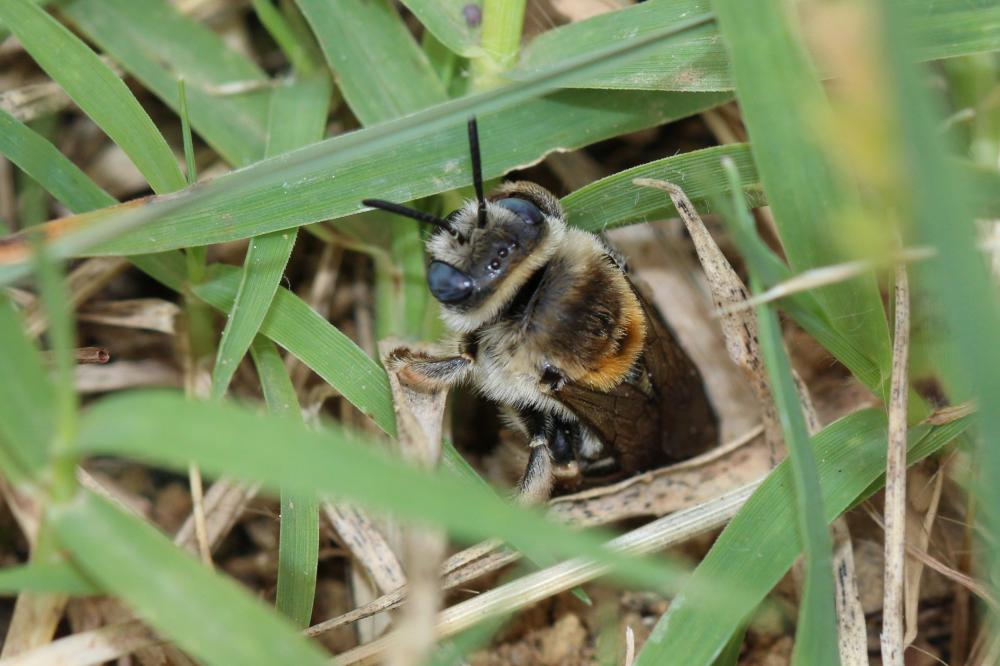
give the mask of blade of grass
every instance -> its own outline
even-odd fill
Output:
[[[105,589],[124,601],[161,633],[200,661],[219,666],[237,664],[251,665],[296,664],[320,666],[328,662],[322,651],[298,634],[290,624],[276,615],[234,582],[212,572],[149,525],[123,513],[106,501],[84,492],[72,502],[51,511],[51,521],[58,538],[72,553],[75,562]],[[150,576],[150,563],[156,562],[156,575]]]
[[[1000,349],[995,343],[1000,331],[1000,316],[994,279],[975,247],[975,231],[970,219],[968,186],[948,164],[944,156],[949,154],[938,130],[940,118],[909,59],[913,48],[899,28],[912,18],[912,6],[906,9],[882,2],[880,14],[884,56],[891,85],[888,93],[901,138],[897,160],[903,181],[900,190],[910,196],[902,202],[917,241],[936,246],[940,256],[924,266],[926,287],[934,297],[934,305],[944,320],[947,332],[943,342],[950,351],[940,369],[952,394],[962,395],[971,388],[981,406],[982,440],[975,463],[980,481],[975,486],[988,535],[994,539],[1000,532],[1000,487],[996,482],[1000,474],[1000,453],[995,445],[1000,435]],[[992,549],[983,550],[983,567],[995,587],[1000,579],[1000,559]]]
[[[475,57],[482,52],[478,27],[478,21],[470,21],[467,11],[472,15],[479,9],[478,19],[481,20],[481,9],[477,3],[471,3],[466,0],[402,0],[402,4],[414,14],[425,28],[441,43],[454,53],[467,58]],[[466,10],[470,6],[475,8]]]
[[[719,196],[713,198],[713,204],[721,213],[731,237],[749,266],[752,275],[764,285],[772,285],[788,279],[791,275],[790,270],[764,243],[756,233],[753,222],[741,198],[737,197],[734,188],[739,186],[740,176],[737,166],[729,157],[722,157],[722,168],[727,174],[729,182],[729,199]],[[880,369],[872,360],[854,346],[852,342],[833,327],[822,308],[810,292],[803,292],[781,300],[781,306],[791,317],[852,372],[854,376],[872,391],[877,392],[881,386],[882,376]]]
[[[746,144],[734,144],[694,151],[654,161],[616,173],[589,184],[564,197],[561,202],[567,214],[570,224],[592,232],[599,232],[618,226],[674,217],[678,215],[669,198],[650,188],[637,188],[632,182],[637,178],[657,178],[684,183],[685,191],[700,212],[708,212],[710,195],[729,191],[729,184],[719,161],[724,157],[729,156],[738,167],[741,187],[752,207],[766,204],[749,148]]]
[[[308,45],[301,40],[282,12],[269,0],[252,0],[252,5],[257,16],[293,67],[294,71],[300,76],[307,76],[313,73],[316,68]]]
[[[520,103],[536,97],[576,78],[638,58],[661,41],[669,41],[689,30],[710,20],[709,16],[700,16],[621,46],[595,52],[559,65],[519,83],[448,102],[363,131],[350,133],[333,141],[323,142],[281,157],[282,169],[275,169],[276,162],[265,161],[254,168],[243,169],[205,184],[183,196],[148,203],[141,209],[122,214],[123,218],[106,224],[115,229],[140,224],[152,217],[178,208],[189,211],[200,203],[225,204],[229,220],[234,213],[233,200],[224,201],[235,193],[259,212],[273,216],[275,199],[294,200],[299,213],[243,237],[338,216],[328,203],[308,196],[310,188],[331,189],[333,178],[350,179],[363,165],[356,162],[355,169],[338,172],[336,164],[365,156],[370,178],[374,153],[388,145],[398,149],[407,141],[440,142],[443,137],[454,145],[464,133],[464,124],[469,115],[514,108],[505,119],[532,106]],[[386,172],[389,167],[407,163],[408,170],[401,182],[412,184],[414,173],[425,174],[426,159],[437,151],[428,152],[418,152],[402,152],[410,159],[377,162],[379,186],[356,196],[376,196],[404,200],[449,189],[447,179],[427,174],[419,185],[430,190],[404,196]],[[142,252],[160,251],[168,247],[150,248],[150,243],[169,243],[172,247],[198,245],[219,242],[219,238],[192,237],[176,224],[169,226],[169,237],[159,236],[167,227],[162,224],[142,230]],[[78,243],[91,243],[98,232],[92,229],[94,218],[91,214],[87,223],[77,219],[68,224],[81,227],[69,238],[55,239],[53,254],[59,256]],[[652,100],[649,95],[640,95],[647,110],[654,109],[656,114],[677,113],[677,108],[664,109],[664,100]],[[529,155],[541,145],[552,148],[552,132],[530,143],[506,142],[508,146],[530,147]],[[695,106],[710,100],[682,96],[677,106]],[[465,184],[455,174],[468,178],[467,171],[452,164],[450,170],[458,185]],[[583,141],[596,141],[602,133],[587,125]],[[0,283],[17,275],[18,270],[5,267],[0,273]],[[498,165],[487,157],[483,172],[488,178]],[[204,221],[208,224],[195,223],[195,227],[233,228],[230,221],[220,225]],[[547,129],[565,125],[566,108]],[[358,211],[356,199],[349,207],[342,200],[340,205],[348,209],[339,214]],[[533,130],[540,124],[535,121],[544,116],[533,116],[528,124]],[[611,122],[615,117],[597,113],[596,117]],[[125,250],[118,241],[117,252],[138,253],[134,250]],[[424,163],[424,170],[416,168],[415,158]],[[615,133],[621,133],[625,122],[615,126]],[[627,110],[629,116],[637,113],[634,107]],[[47,230],[54,235],[58,225]],[[336,159],[332,160],[331,150],[336,150]]]
[[[331,67],[338,75],[338,81],[345,100],[361,122],[366,125],[401,116],[439,103],[447,98],[443,87],[432,71],[429,61],[388,0],[343,0],[333,3],[322,0],[297,0],[297,4],[311,26]],[[388,75],[393,81],[380,80]]]
[[[684,654],[686,666],[708,666],[724,648],[732,635],[788,570],[802,549],[802,542],[794,515],[796,504],[790,461],[786,460],[774,470],[724,530],[654,629],[635,666],[670,663],[674,655]],[[884,413],[877,410],[862,410],[836,421],[812,438],[822,489],[822,502],[827,522],[831,522],[843,511],[881,487],[885,469],[887,427]],[[933,427],[922,425],[911,428],[908,440],[908,460],[910,464],[936,451],[967,429],[973,421],[969,416],[947,424]],[[709,582],[716,585],[750,586],[749,595],[721,604],[714,603],[698,589]]]
[[[789,453],[790,465],[795,497],[797,522],[800,538],[804,544],[806,573],[793,652],[793,663],[834,666],[839,663],[836,638],[837,630],[834,607],[834,589],[831,552],[832,544],[827,530],[817,467],[786,351],[783,344],[780,327],[776,313],[766,305],[757,308],[761,348]],[[759,280],[752,279],[752,291],[759,291]]]
[[[735,87],[729,59],[715,27],[705,27],[700,34],[668,48],[659,49],[645,59],[591,78],[574,86],[595,88],[694,91],[714,91],[731,90]],[[711,4],[708,0],[653,0],[546,31],[524,49],[520,66],[514,75],[518,76],[582,52],[622,40],[632,39],[683,17],[708,11]],[[996,51],[1000,46],[1000,8],[987,4],[971,9],[964,0],[945,0],[932,3],[921,3],[921,16],[910,23],[909,35],[916,47],[912,56],[915,60],[931,60],[981,52]]]
[[[291,229],[253,238],[249,244],[237,293],[219,344],[212,379],[212,397],[219,398],[223,396],[241,360],[249,348],[271,304],[296,240],[296,229]],[[322,138],[331,95],[330,80],[325,74],[321,73],[307,79],[277,88],[272,95],[267,152],[271,155],[279,154]]]
[[[379,426],[391,434],[394,430],[394,419],[387,380],[381,367],[348,338],[312,310],[296,296],[280,287],[262,332],[298,357],[363,412],[371,416]],[[5,139],[18,151],[6,154],[16,164],[38,179],[40,183],[72,209],[81,212],[112,198],[104,192],[50,144],[21,123],[15,123],[8,134],[0,134],[0,153],[6,150]],[[133,263],[173,290],[179,292],[183,290],[186,277],[185,258],[178,252],[131,257]],[[238,284],[236,269],[224,268],[225,279],[220,281],[218,277],[199,287],[201,296],[210,295],[212,306],[226,311],[232,304]],[[22,406],[17,419],[30,415],[19,401],[32,395],[32,385],[17,390],[16,401],[4,400],[2,404]],[[17,362],[30,364],[32,356],[14,341],[0,340],[17,352],[11,355]],[[20,322],[12,320],[8,333],[22,330]],[[16,372],[18,377],[32,376],[26,369]],[[62,176],[65,172],[72,176],[67,186]],[[48,427],[47,416],[41,416],[40,425]],[[44,449],[35,445],[28,450],[33,453]],[[0,422],[0,435],[4,432]]]
[[[181,124],[185,164],[185,178],[188,186],[193,185],[197,180],[197,171],[187,103],[186,87],[183,78],[179,78],[177,83],[178,87],[179,108],[178,114],[181,120]]]
[[[68,160],[44,137],[0,108],[0,153],[41,184],[54,197],[75,212],[82,212],[105,207],[117,203],[115,199],[100,188],[81,170]]]
[[[131,74],[175,111],[180,111],[176,80],[181,77],[188,83],[187,96],[192,125],[202,138],[230,163],[239,166],[258,160],[264,152],[270,92],[266,75],[254,62],[228,47],[219,36],[193,19],[183,16],[172,4],[158,0],[73,0],[62,5],[61,10],[85,36],[113,57]],[[231,84],[242,84],[246,87],[260,87],[240,94],[223,94],[219,89]]]
[[[424,52],[418,45],[391,3],[386,0],[344,0],[335,4],[313,0],[298,0],[298,5],[312,26],[330,67],[336,72],[339,87],[355,115],[366,126],[393,119],[447,101],[447,94]],[[393,265],[375,261],[377,304],[376,330],[379,340],[386,337],[421,338],[429,298],[425,283],[425,270],[420,227],[412,222],[373,212],[370,222],[383,227],[384,234],[367,234],[387,238],[387,243]]]
[[[155,191],[163,193],[183,188],[184,180],[173,154],[160,133],[124,83],[81,41],[43,10],[27,0],[8,0],[0,5],[0,18],[7,24],[30,55],[53,80],[57,81],[80,108],[127,154]]]
[[[37,475],[43,470],[55,430],[53,419],[55,408],[56,392],[38,351],[25,335],[24,324],[5,293],[0,293],[0,356],[3,360],[5,380],[0,382],[0,445],[0,462],[5,477],[17,484]]]
[[[14,595],[25,592],[56,594],[65,594],[75,596],[87,596],[99,594],[101,590],[70,564],[29,563],[30,564],[7,567],[0,569],[0,594]]]
[[[78,459],[75,449],[77,422],[78,398],[75,391],[74,322],[68,291],[61,265],[49,257],[43,243],[38,239],[35,243],[35,269],[42,306],[48,321],[47,337],[54,368],[52,385],[54,389],[53,406],[54,429],[51,442],[46,443],[49,450],[48,470],[48,491],[53,501],[67,501],[76,490],[76,467]]]
[[[733,88],[726,53],[718,38],[718,29],[713,23],[699,28],[668,48],[659,49],[642,59],[587,79],[575,86],[614,89],[709,91],[729,90]],[[647,2],[572,23],[543,33],[524,48],[519,67],[511,75],[517,77],[593,48],[637,38],[663,27],[684,20],[686,17],[712,11],[709,0],[672,0]]]
[[[38,181],[19,168],[15,174],[15,188],[17,200],[17,218],[20,229],[36,225],[49,220],[49,212],[50,196]],[[28,127],[49,142],[56,132],[58,118],[55,114],[42,116],[28,123]],[[0,119],[0,125],[4,124],[4,120]],[[0,146],[0,154],[4,150]]]
[[[297,628],[304,629],[310,625],[315,594],[319,543],[319,503],[315,493],[287,490],[281,490],[281,501],[276,609],[290,619]],[[272,342],[258,336],[250,348],[269,409],[272,413],[286,416],[297,420],[301,419],[297,396],[289,378],[284,364]]]
[[[480,55],[471,61],[472,83],[473,89],[484,90],[502,85],[507,74],[519,55],[527,0],[482,0],[481,51]]]
[[[295,294],[283,288],[279,288],[270,309],[261,325],[260,332],[281,346],[289,350],[390,435],[395,433],[393,408],[389,394],[388,382],[384,370],[350,339],[319,315]],[[241,271],[235,268],[216,264],[211,267],[208,279],[193,289],[196,295],[217,309],[229,311],[237,292]],[[183,261],[176,255],[135,258],[141,268],[159,281],[173,289],[179,289],[184,278]]]
[[[374,443],[356,433],[330,425],[318,432],[282,418],[254,413],[226,403],[202,403],[186,401],[176,394],[153,391],[116,395],[89,409],[80,443],[91,454],[114,454],[181,468],[192,458],[209,472],[222,472],[243,479],[253,479],[267,487],[318,493],[392,512],[398,518],[434,522],[466,540],[500,537],[530,557],[545,561],[557,556],[583,555],[612,566],[616,579],[657,589],[671,589],[680,570],[673,563],[620,557],[601,547],[596,533],[581,533],[553,523],[528,510],[501,500],[494,492],[454,477],[451,473],[421,471],[380,453]],[[273,446],[276,441],[289,443],[279,450]],[[738,589],[726,592],[738,596]]]
[[[273,158],[200,185],[182,195],[147,200],[140,209],[133,204],[46,224],[56,254],[138,254],[239,239],[359,212],[361,197],[379,197],[403,202],[471,184],[466,162],[467,142],[464,124],[467,114],[476,114],[489,147],[483,152],[484,177],[495,177],[512,168],[533,163],[550,150],[577,148],[605,138],[683,117],[725,101],[726,95],[607,93],[580,91],[561,93],[512,107],[507,113],[490,116],[485,109],[496,108],[493,91],[454,101],[394,121],[327,140],[293,153]],[[16,256],[0,263],[0,282],[7,282],[24,272],[9,265],[21,258]],[[114,233],[121,236],[97,248],[84,250],[94,239]],[[508,136],[514,131],[522,140],[497,142],[486,139],[486,127],[490,136]],[[439,127],[443,118],[453,123],[446,132]],[[117,230],[141,225],[145,228],[124,233]]]
[[[858,209],[857,192],[836,172],[817,137],[816,124],[811,120],[827,103],[821,86],[791,28],[786,7],[767,0],[714,0],[721,33],[731,57],[741,113],[751,139],[751,150],[792,272],[838,263],[848,259],[842,240],[837,237],[837,216]],[[866,276],[814,292],[832,325],[879,368],[882,380],[877,395],[885,398],[890,370],[889,332],[875,278]],[[756,25],[755,31],[746,31],[745,25]]]

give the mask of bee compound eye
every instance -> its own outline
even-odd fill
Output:
[[[543,221],[544,216],[540,210],[531,202],[524,199],[516,198],[505,198],[494,202],[498,205],[518,215],[526,224],[533,225],[537,225]]]
[[[442,303],[456,303],[466,299],[473,291],[473,281],[467,274],[444,262],[435,260],[430,263],[427,274],[429,288],[433,296]]]

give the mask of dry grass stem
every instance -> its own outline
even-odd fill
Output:
[[[119,361],[95,365],[91,364],[76,366],[74,376],[74,386],[80,394],[103,393],[129,388],[152,387],[181,387],[182,377],[176,367],[163,361],[150,359],[135,361]]]
[[[72,102],[69,97],[58,84],[50,81],[31,83],[0,93],[0,108],[22,122],[30,122],[40,117],[61,111],[70,106]]]
[[[107,349],[99,347],[83,347],[74,350],[74,360],[79,364],[106,364],[110,359],[110,354]]]
[[[770,468],[768,446],[761,436],[764,427],[758,425],[743,435],[690,460],[641,474],[614,484],[556,498],[551,501],[548,515],[561,521],[582,526],[594,526],[642,516],[661,516],[706,502],[726,492],[752,482],[766,475]]]
[[[917,560],[946,578],[961,586],[973,594],[995,611],[1000,611],[1000,602],[995,598],[987,585],[948,565],[931,555],[925,550],[918,549],[910,544],[906,544],[906,555]],[[867,512],[874,522],[884,529],[884,522],[881,516],[868,506]]]
[[[406,577],[401,563],[385,537],[376,525],[366,514],[351,506],[327,502],[323,504],[322,511],[338,536],[338,540],[350,553],[354,561],[359,564],[371,579],[381,594],[397,589],[406,583]]]
[[[846,520],[842,517],[833,523],[834,550],[833,559],[836,610],[838,621],[838,646],[842,666],[869,666],[866,621],[858,590],[853,553],[853,547]]]
[[[328,241],[324,246],[316,266],[312,273],[312,277],[308,291],[305,295],[304,299],[310,307],[323,317],[329,317],[331,300],[337,285],[337,280],[343,259],[343,247]],[[292,354],[288,354],[285,360],[286,368],[297,392],[301,393],[309,376],[310,369]]]
[[[753,297],[717,309],[716,315],[720,317],[778,300],[785,297],[842,282],[888,266],[897,266],[929,259],[937,256],[937,250],[929,247],[906,248],[882,261],[862,259],[817,268],[805,271]],[[991,238],[987,241],[979,242],[978,247],[985,252],[996,252],[1000,245],[1000,238]]]
[[[941,469],[935,469],[929,479],[924,472],[928,467],[936,464],[931,461],[924,461],[912,469],[909,475],[907,492],[906,533],[911,536],[906,540],[913,550],[924,553],[928,552],[933,525],[937,517],[945,475]],[[906,622],[906,630],[903,637],[904,647],[910,646],[916,638],[919,624],[918,611],[922,573],[925,563],[908,553],[904,565],[904,615]]]
[[[625,648],[626,648],[623,666],[632,666],[634,662],[636,651],[634,630],[632,630],[631,626],[627,626],[625,632]]]
[[[197,465],[191,464],[188,471],[191,498],[192,502],[192,513],[194,519],[196,542],[199,556],[204,564],[209,567],[213,567],[212,552],[208,531],[204,505],[204,491],[201,473]]]
[[[441,613],[437,622],[435,632],[438,639],[445,638],[467,629],[486,618],[519,610],[550,596],[560,593],[607,573],[608,566],[581,558],[577,558],[540,570],[453,606]],[[623,554],[638,555],[660,551],[723,525],[739,510],[758,486],[759,481],[735,490],[710,502],[664,517],[610,541],[609,547]],[[380,656],[399,636],[394,632],[382,638],[337,656],[339,664],[368,663]]]
[[[89,666],[103,663],[120,658],[144,647],[157,644],[161,640],[147,627],[138,620],[112,625],[62,638],[47,645],[10,658],[4,657],[0,662],[0,666],[52,666],[56,663],[60,666]]]
[[[204,495],[203,505],[206,524],[207,540],[212,550],[218,547],[222,540],[231,530],[243,513],[250,500],[257,495],[259,486],[249,486],[226,479],[220,479],[213,484]],[[195,529],[195,518],[192,512],[174,536],[174,543],[195,553],[198,546]]]
[[[889,410],[888,441],[885,499],[885,559],[883,621],[881,636],[881,653],[885,666],[902,666],[904,646],[903,625],[903,598],[906,519],[906,462],[908,382],[907,371],[909,336],[909,292],[906,268],[900,264],[895,272],[894,326],[892,368]]]
[[[690,509],[765,476],[769,469],[763,442],[759,440],[763,427],[758,426],[739,438],[693,459],[635,477],[610,486],[596,488],[551,500],[548,515],[560,521],[579,526],[595,526],[646,515],[660,516],[676,511]],[[445,576],[442,586],[447,591],[497,570],[519,559],[520,554],[508,549],[492,552],[503,545],[499,540],[490,540],[456,553],[443,564],[442,572]],[[317,624],[306,630],[307,635],[314,636],[398,606],[406,597],[407,589],[401,588],[388,593],[366,605]],[[705,497],[703,491],[712,493]],[[749,476],[756,469],[756,476]]]
[[[176,319],[180,314],[180,309],[175,303],[157,298],[140,298],[115,301],[106,301],[96,302],[82,308],[77,315],[78,321],[128,328],[148,330],[173,335],[176,331]]]
[[[67,276],[67,288],[69,292],[69,306],[77,307],[98,292],[127,267],[128,263],[125,259],[117,257],[99,257],[85,260],[73,269]],[[37,337],[49,326],[46,318],[37,301],[33,306],[26,311],[27,329],[30,335]]]
[[[0,656],[5,659],[51,643],[70,597],[63,594],[42,594],[25,592],[18,595]]]

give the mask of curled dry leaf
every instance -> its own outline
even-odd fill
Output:
[[[415,666],[423,662],[435,645],[434,620],[441,603],[440,567],[446,551],[446,536],[439,530],[423,527],[406,527],[403,534],[404,554],[409,582],[409,598],[397,630],[400,639],[389,651],[387,662],[394,666]],[[397,426],[397,440],[403,457],[424,468],[433,468],[438,465],[441,455],[442,420],[447,396],[447,387],[429,385],[418,375],[410,371],[404,360],[412,351],[384,341],[380,346],[392,393]]]

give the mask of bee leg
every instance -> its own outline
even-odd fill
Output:
[[[519,489],[517,501],[522,504],[530,505],[544,502],[550,497],[554,483],[553,462],[551,453],[544,438],[533,438],[530,443],[531,450],[528,463],[519,485]]]
[[[402,347],[394,350],[385,358],[385,365],[390,369],[394,369],[406,373],[408,380],[415,384],[423,384],[429,388],[455,385],[462,380],[472,367],[474,361],[473,357],[465,353],[451,356],[436,357],[424,352]]]
[[[528,437],[530,452],[528,463],[519,485],[517,501],[522,504],[534,504],[546,501],[551,494],[554,480],[553,472],[553,454],[550,448],[552,430],[552,418],[545,413],[529,408],[522,408],[515,411],[516,419]]]

